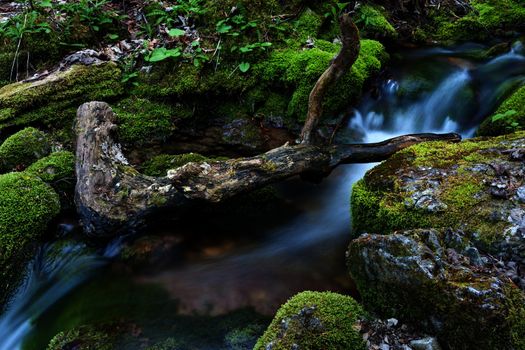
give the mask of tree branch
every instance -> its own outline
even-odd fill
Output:
[[[342,41],[342,47],[339,53],[334,59],[331,64],[320,77],[316,83],[309,96],[307,117],[301,133],[301,144],[312,144],[312,134],[316,127],[323,113],[323,103],[324,97],[328,89],[337,82],[337,80],[347,72],[352,66],[358,57],[360,48],[359,32],[348,13],[340,16],[340,26]]]
[[[82,105],[77,112],[77,161],[76,165],[77,179],[75,199],[78,211],[86,233],[91,235],[109,237],[129,232],[142,227],[151,213],[164,208],[181,209],[196,201],[219,202],[238,194],[247,192],[296,175],[312,173],[327,175],[339,164],[373,162],[384,160],[401,149],[420,142],[437,140],[460,141],[460,136],[456,134],[421,134],[401,136],[375,144],[358,144],[336,145],[323,147],[311,145],[285,145],[258,156],[221,161],[191,163],[169,171],[166,177],[150,177],[141,174],[128,164],[118,144],[113,140],[113,134],[116,129],[114,113],[105,102],[91,102]]]

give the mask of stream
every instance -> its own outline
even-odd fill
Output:
[[[175,237],[197,237],[188,244],[177,245],[172,253],[180,257],[147,269],[129,269],[116,261],[125,240],[116,240],[103,249],[97,249],[78,242],[61,242],[45,245],[28,268],[28,277],[12,301],[7,312],[0,319],[0,350],[32,349],[41,350],[58,331],[84,324],[133,320],[134,336],[121,344],[123,349],[143,348],[136,345],[172,337],[181,341],[182,348],[197,349],[245,349],[234,345],[232,330],[249,328],[252,336],[245,343],[252,343],[264,329],[280,304],[296,293],[305,290],[329,290],[355,295],[355,290],[345,268],[344,255],[351,227],[349,201],[352,184],[361,178],[375,164],[359,164],[338,167],[320,186],[293,179],[276,186],[290,211],[290,215],[280,215],[282,208],[269,209],[258,220],[234,214],[204,221],[197,215],[186,223],[169,222],[158,232]],[[347,142],[375,142],[403,134],[422,132],[459,132],[464,137],[472,137],[478,125],[513,88],[525,79],[525,59],[523,45],[517,41],[510,51],[490,60],[478,61],[470,58],[474,52],[484,49],[483,45],[469,44],[452,48],[436,48],[401,51],[393,55],[389,76],[375,89],[366,95],[349,118],[347,129],[342,132],[341,140]]]

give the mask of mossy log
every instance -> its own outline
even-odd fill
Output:
[[[401,149],[420,142],[437,140],[460,141],[460,136],[456,134],[425,134],[407,135],[372,144],[350,144],[326,146],[304,145],[285,145],[258,156],[221,161],[193,162],[169,171],[166,177],[152,177],[141,174],[129,165],[118,143],[112,138],[116,130],[115,115],[109,105],[103,102],[88,102],[79,107],[77,114],[77,159],[76,163],[77,181],[75,196],[77,208],[86,233],[95,236],[110,237],[138,229],[144,225],[149,215],[161,209],[168,208],[181,209],[196,201],[219,202],[238,194],[247,192],[296,175],[316,175],[317,179],[327,175],[339,164],[373,162],[384,160]]]

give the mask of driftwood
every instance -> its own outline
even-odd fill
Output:
[[[296,175],[313,173],[326,175],[339,164],[383,161],[399,150],[419,142],[437,140],[460,141],[460,136],[456,134],[423,134],[407,135],[372,144],[345,144],[326,146],[304,145],[285,145],[258,156],[221,161],[190,163],[176,169],[170,170],[165,177],[151,177],[141,174],[129,165],[118,143],[112,138],[116,128],[115,115],[105,102],[88,102],[79,108],[77,114],[77,157],[76,170],[77,174],[76,199],[77,208],[86,233],[95,236],[109,237],[138,229],[144,225],[149,215],[161,209],[171,208],[174,213],[195,201],[219,202],[226,199]]]
[[[307,116],[301,134],[301,144],[312,144],[312,132],[315,130],[323,112],[323,105],[324,97],[328,89],[341,77],[350,69],[358,57],[360,48],[359,32],[358,29],[351,19],[350,14],[343,14],[340,19],[340,24],[342,47],[339,53],[333,60],[330,65],[320,77],[314,86],[309,96],[308,109]]]

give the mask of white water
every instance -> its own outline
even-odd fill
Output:
[[[399,84],[393,80],[385,82],[379,99],[366,98],[350,119],[348,127],[362,134],[364,139],[351,141],[376,142],[402,134],[422,132],[459,132],[465,137],[470,137],[474,131],[473,127],[462,128],[461,124],[473,125],[472,121],[456,121],[454,114],[458,107],[474,101],[465,101],[462,92],[471,85],[477,84],[480,114],[486,113],[509,86],[523,80],[525,73],[523,46],[515,45],[511,51],[471,70],[455,69],[447,73],[433,91],[408,104],[399,98],[397,92]],[[308,260],[309,252],[319,248],[319,243],[334,241],[333,246],[345,244],[351,224],[348,210],[351,186],[375,164],[341,166],[324,182],[322,196],[316,195],[306,199],[316,204],[313,209],[268,234],[267,239],[257,247],[209,264],[195,265],[186,270],[183,276],[196,281],[204,281],[209,291],[219,294],[222,288],[231,292],[232,286],[248,278],[257,279],[271,266],[281,266],[304,263],[297,260],[297,254]],[[26,282],[17,293],[8,310],[0,320],[0,350],[20,350],[26,336],[32,331],[33,321],[85,280],[89,279],[96,271],[118,252],[118,241],[101,254],[87,253],[83,246],[66,246],[61,253],[52,257],[45,253],[51,247],[44,247],[41,253],[30,266]],[[421,55],[426,59],[433,54],[440,55],[453,53],[453,50],[439,50]],[[203,294],[203,290],[196,290],[194,295]],[[287,281],[272,281],[285,285]],[[180,279],[180,275],[175,273],[174,278]]]

